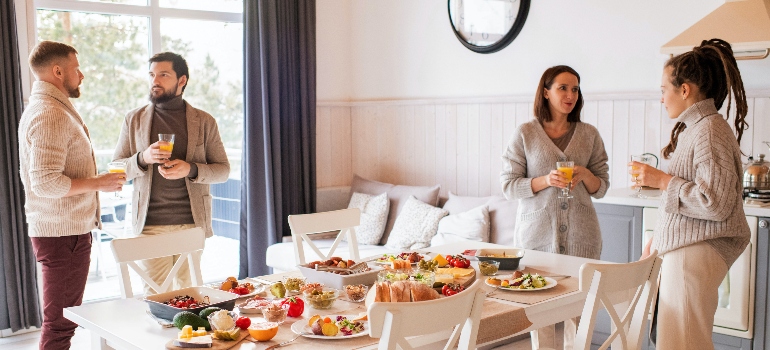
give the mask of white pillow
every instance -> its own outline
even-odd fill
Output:
[[[459,214],[449,215],[440,220],[438,227],[437,233],[432,239],[430,245],[434,246],[462,241],[470,241],[489,242],[490,218],[487,204],[480,206]]]
[[[447,211],[422,202],[413,196],[410,196],[396,220],[385,247],[394,250],[410,250],[424,248],[429,246],[432,237],[436,234],[439,222],[444,216],[449,215]]]
[[[360,225],[355,228],[358,244],[377,245],[383,235],[387,220],[389,209],[389,200],[386,192],[375,196],[361,193],[353,193],[348,208],[357,208],[361,210]],[[346,241],[347,236],[343,236],[343,241]]]

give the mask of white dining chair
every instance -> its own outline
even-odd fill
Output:
[[[319,213],[295,215],[288,215],[288,221],[291,231],[296,260],[298,264],[306,264],[306,259],[304,249],[305,244],[322,259],[326,260],[333,256],[333,254],[344,236],[346,236],[350,259],[355,261],[359,260],[359,253],[355,230],[355,227],[360,225],[361,211],[357,208],[339,210]],[[335,240],[325,255],[313,242],[310,235],[335,231],[339,230]]]
[[[408,342],[405,337],[430,334],[455,328],[443,349],[453,349],[456,343],[459,350],[476,349],[476,343],[483,304],[486,295],[481,286],[484,280],[477,280],[473,285],[462,292],[453,296],[429,301],[413,302],[375,302],[370,305],[367,313],[370,326],[370,336],[374,338],[380,338],[378,349],[383,350],[396,350],[397,346],[404,350],[414,349],[413,345]]]
[[[202,284],[202,278],[200,266],[200,262],[205,243],[205,233],[203,229],[197,227],[190,229],[158,235],[139,236],[128,238],[119,238],[111,240],[111,247],[118,267],[118,274],[122,298],[132,298],[133,294],[128,267],[132,268],[156,293],[162,293],[170,290],[174,277],[184,263],[188,263],[191,276],[192,286],[198,286]],[[161,285],[157,284],[135,261],[169,256],[177,254],[181,255]]]
[[[622,264],[599,264],[587,263],[581,266],[580,273],[580,290],[587,293],[587,299],[583,311],[575,340],[574,349],[591,349],[591,337],[593,333],[597,314],[602,307],[606,309],[612,323],[613,332],[598,349],[606,349],[612,344],[613,349],[636,350],[641,349],[641,345],[645,332],[650,309],[653,308],[658,288],[658,278],[662,260],[657,255],[657,251],[653,251],[648,257],[640,261]]]

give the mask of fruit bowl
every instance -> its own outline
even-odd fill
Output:
[[[251,325],[248,329],[249,334],[257,341],[268,341],[272,339],[277,334],[279,327],[279,323],[275,322],[259,322]]]

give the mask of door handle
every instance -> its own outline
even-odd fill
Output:
[[[766,220],[760,220],[759,223],[759,227],[762,228],[767,228],[768,226],[768,224]]]

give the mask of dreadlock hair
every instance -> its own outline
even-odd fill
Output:
[[[734,123],[737,141],[740,143],[744,130],[748,130],[748,123],[744,120],[747,113],[747,105],[743,83],[730,44],[722,39],[712,39],[710,40],[703,40],[701,44],[690,51],[671,58],[666,62],[665,67],[671,67],[672,71],[670,79],[673,86],[679,89],[684,82],[697,86],[706,98],[713,98],[717,109],[721,109],[725,99],[728,98],[727,112],[724,118],[729,119],[729,114],[732,102],[732,96],[735,96],[736,108],[736,114]],[[676,148],[679,134],[687,127],[683,122],[677,122],[672,131],[669,144],[662,149],[663,157],[667,159]]]

